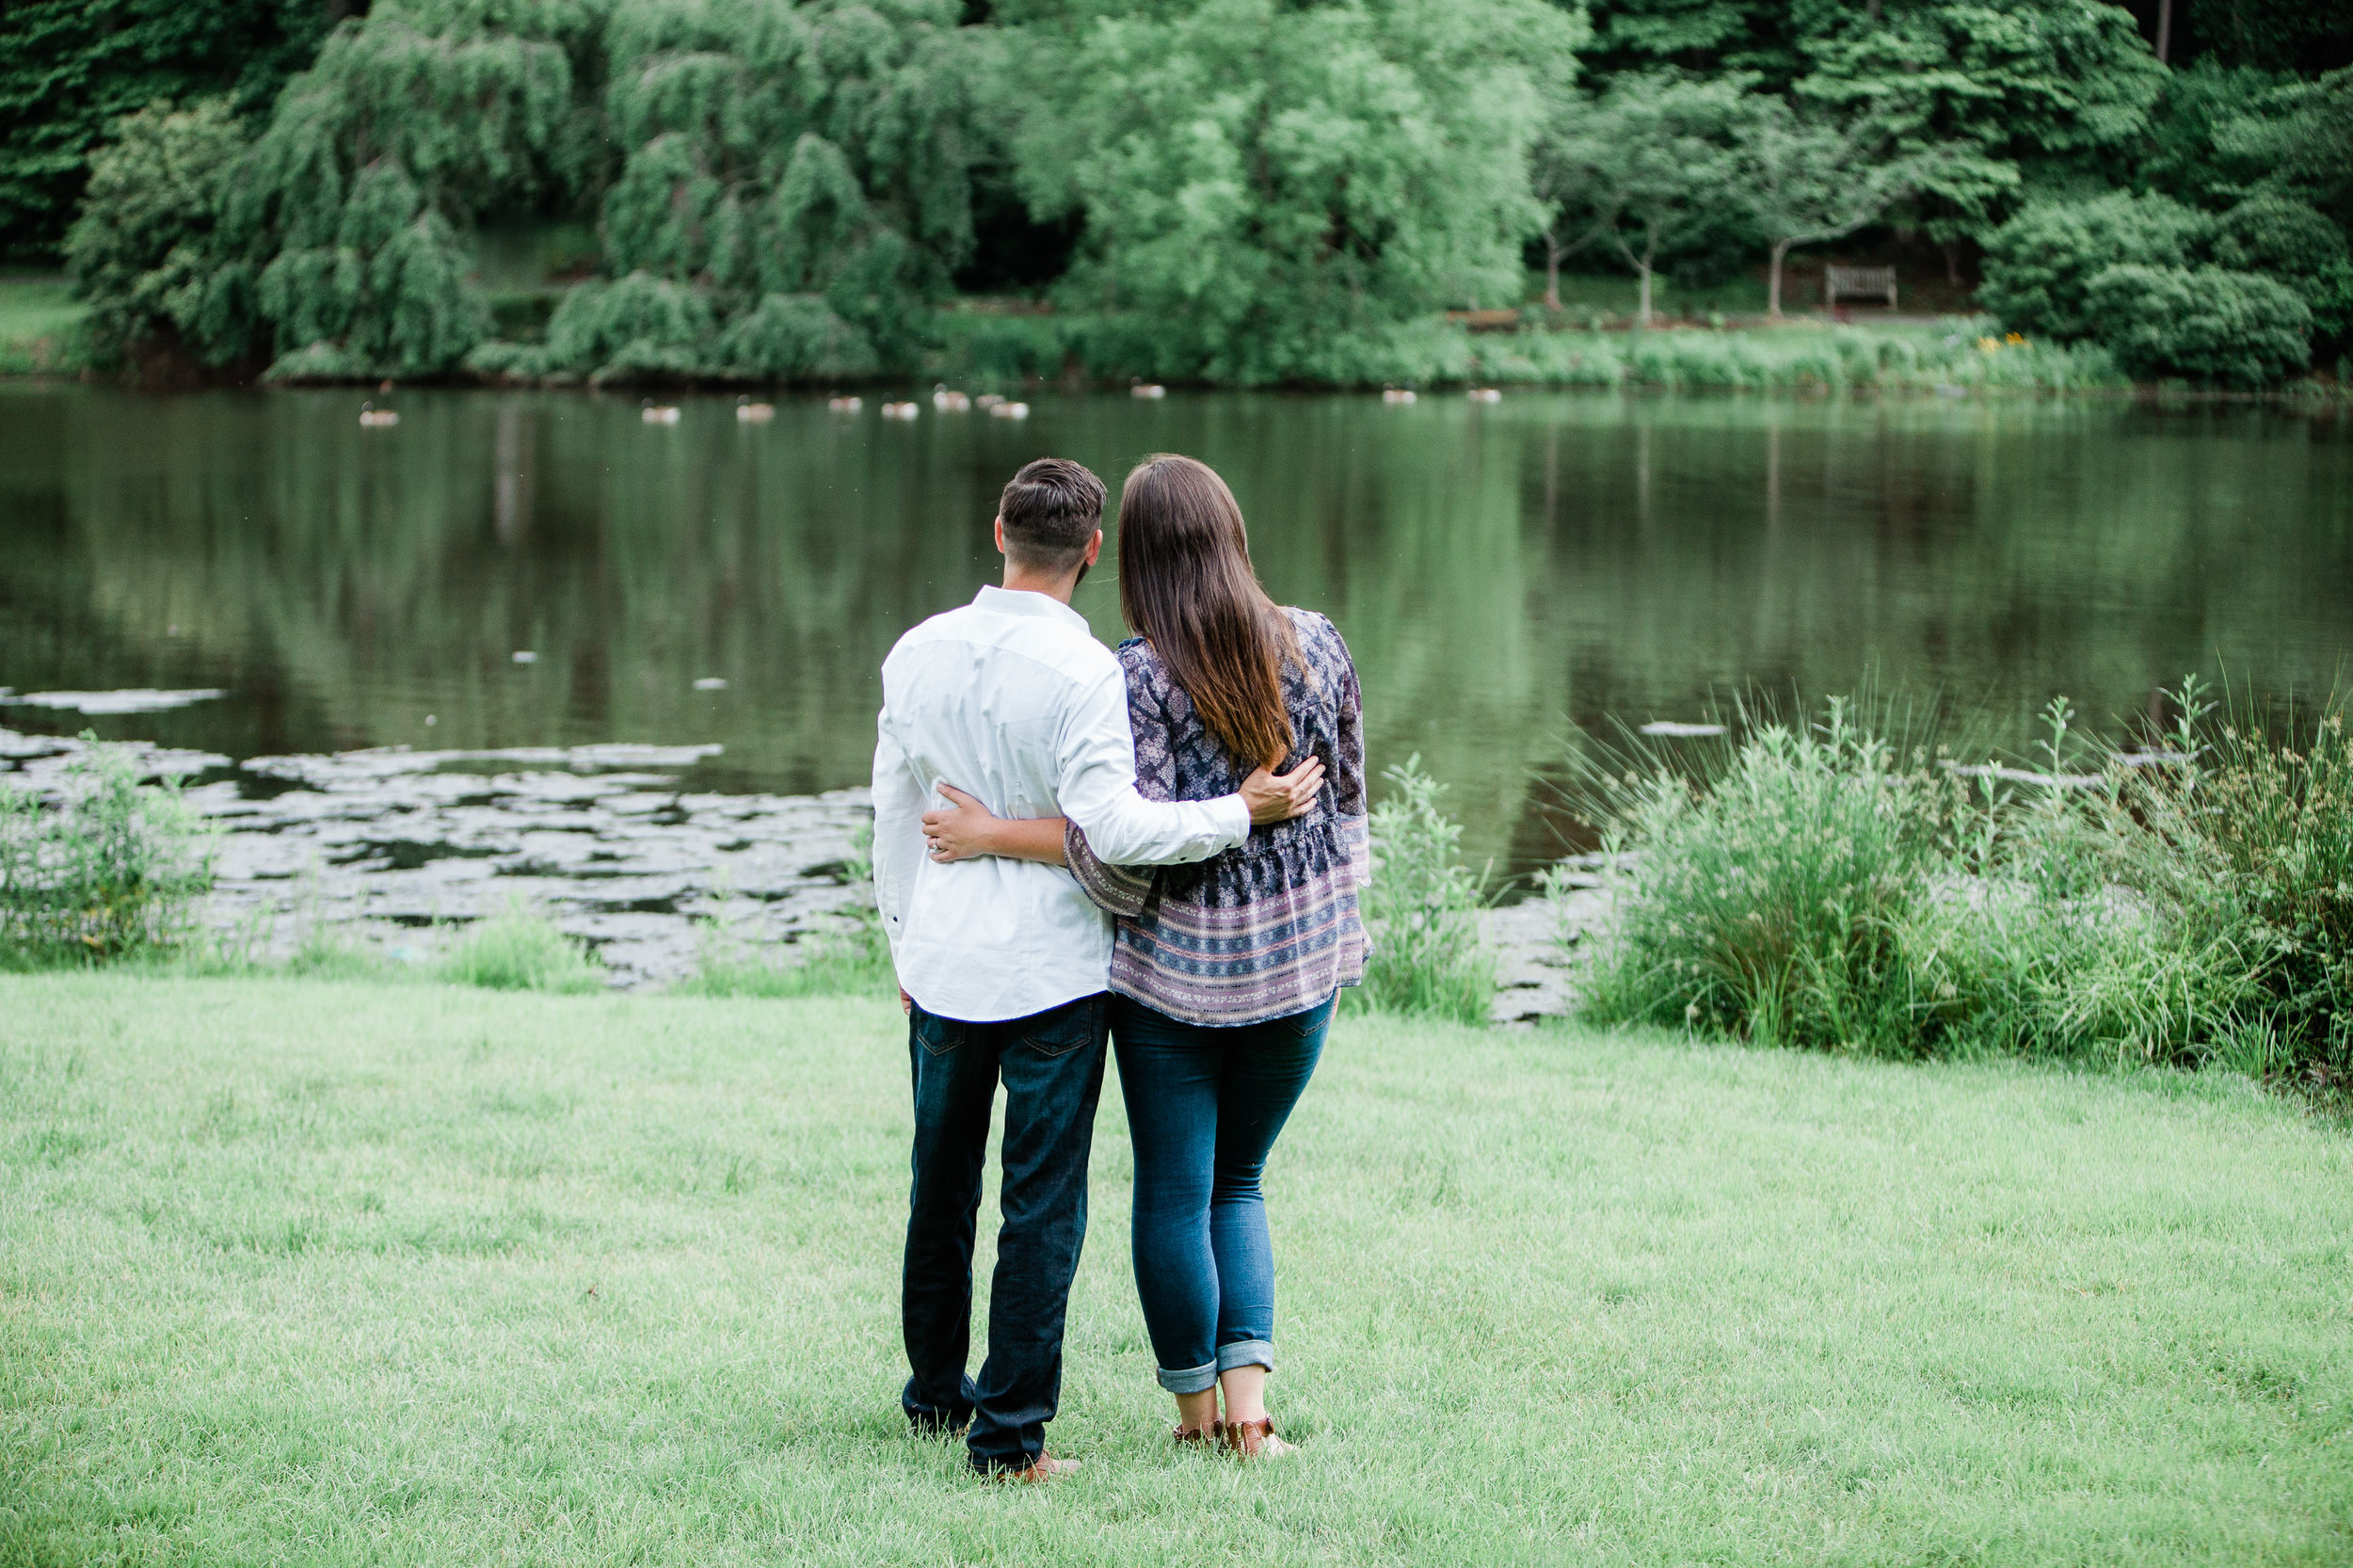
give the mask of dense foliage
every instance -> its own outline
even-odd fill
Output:
[[[1556,312],[1562,264],[1628,270],[1647,326],[1657,274],[1691,285],[1759,269],[1777,314],[1785,262],[1802,247],[1938,245],[1954,290],[1983,248],[1984,305],[2017,333],[2105,344],[2121,363],[2235,385],[2267,384],[2353,345],[2353,72],[2322,28],[2178,3],[2166,64],[2151,49],[2156,19],[2101,0],[1883,0],[1866,7],[1726,0],[1604,0],[1587,13],[1545,0],[1176,0],[1109,10],[1087,0],[383,0],[360,16],[249,0],[110,0],[106,39],[46,3],[9,12],[22,57],[0,71],[0,120],[12,80],[76,107],[10,138],[0,199],[28,214],[86,177],[91,191],[67,251],[102,352],[328,379],[461,373],[543,378],[828,380],[940,368],[1020,377],[1062,371],[1241,383],[1442,379],[1485,354],[1440,324],[1445,311],[1520,305],[1539,262]],[[584,267],[508,277],[491,232],[538,223],[593,237]],[[959,276],[1030,289],[1055,322],[961,319],[948,311]],[[2208,302],[2193,322],[2152,321],[2186,289]],[[113,128],[97,154],[66,120],[93,113]]]
[[[1533,224],[1524,165],[1545,76],[1569,70],[1577,31],[1570,17],[1541,0],[1482,0],[1465,6],[1420,0],[1350,0],[1302,8],[1267,0],[1195,0],[1130,16],[1096,19],[1082,11],[1017,27],[1008,44],[1015,142],[1029,200],[1040,214],[1082,213],[1084,238],[1060,295],[1068,305],[1106,314],[1106,359],[1144,374],[1234,380],[1359,379],[1362,347],[1447,307],[1516,303],[1520,292],[1520,243]]]
[[[118,118],[160,102],[169,106],[218,95],[240,116],[264,112],[288,76],[307,64],[332,23],[354,8],[335,0],[12,0],[0,9],[0,260],[22,263],[46,259],[59,245],[91,171],[90,155],[110,139]]]

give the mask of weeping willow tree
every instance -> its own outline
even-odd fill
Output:
[[[618,281],[584,283],[560,307],[540,355],[484,356],[488,368],[545,368],[606,376],[712,374],[778,379],[845,375],[914,363],[926,340],[925,312],[971,248],[969,47],[953,0],[621,0],[605,29],[610,69],[604,124],[625,156],[601,203],[606,261]]]
[[[578,199],[607,163],[593,96],[602,7],[544,0],[381,0],[365,18],[344,22],[328,38],[312,68],[289,80],[262,132],[248,143],[216,104],[170,114],[160,106],[134,118],[77,223],[73,265],[99,330],[118,351],[169,338],[205,365],[270,360],[273,376],[424,376],[455,368],[488,331],[489,317],[465,235],[481,215]]]
[[[331,36],[312,69],[291,81],[232,187],[223,231],[242,250],[222,272],[221,289],[247,289],[272,340],[277,374],[415,375],[450,370],[488,332],[489,316],[462,232],[483,212],[536,205],[580,185],[597,165],[597,139],[576,88],[575,53],[592,49],[596,7],[531,0],[387,0]]]

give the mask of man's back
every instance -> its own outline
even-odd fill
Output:
[[[1075,611],[1047,595],[990,586],[968,605],[933,617],[905,633],[885,662],[874,779],[876,887],[901,984],[929,1013],[977,1021],[1024,1016],[1104,989],[1112,944],[1108,921],[1063,868],[992,856],[941,866],[923,854],[920,817],[942,781],[972,794],[1000,818],[1068,816],[1099,845],[1098,825],[1116,846],[1106,857],[1161,863],[1204,858],[1246,836],[1249,813],[1237,798],[1183,807],[1147,806],[1133,793],[1134,761],[1121,668]]]

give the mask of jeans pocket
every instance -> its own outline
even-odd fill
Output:
[[[1048,1058],[1059,1058],[1100,1039],[1102,1029],[1102,1004],[1096,1000],[1056,1010],[1039,1020],[1022,1034],[1022,1042]]]
[[[913,1024],[916,1038],[929,1055],[939,1056],[956,1048],[963,1042],[964,1026],[958,1021],[940,1017],[919,1011]]]
[[[1321,1033],[1327,1028],[1336,1010],[1337,998],[1337,993],[1315,1006],[1289,1016],[1279,1020],[1280,1024],[1292,1033],[1303,1039]]]

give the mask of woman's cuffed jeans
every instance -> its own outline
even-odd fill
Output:
[[[1275,1280],[1260,1180],[1268,1155],[1319,1061],[1336,999],[1303,1012],[1249,1026],[1209,1027],[1184,1022],[1128,998],[1112,998],[1112,1031],[1134,1149],[1135,1181],[1131,1241],[1135,1277],[1162,1388],[1180,1395],[1207,1391],[1226,1371],[1244,1366],[1273,1367]]]
[[[911,1009],[909,1036],[914,1096],[913,1178],[903,1276],[903,1332],[912,1372],[902,1405],[919,1429],[951,1432],[967,1426],[970,1463],[983,1471],[1026,1468],[1043,1452],[1044,1426],[1057,1414],[1067,1299],[1083,1242],[1091,1140],[1104,1069],[1108,994],[1096,994],[1025,1018],[967,1023]],[[977,1378],[967,1377],[975,1230],[994,1096],[1000,1076],[1007,1095],[1000,1204],[1002,1219],[990,1298],[987,1352]]]

